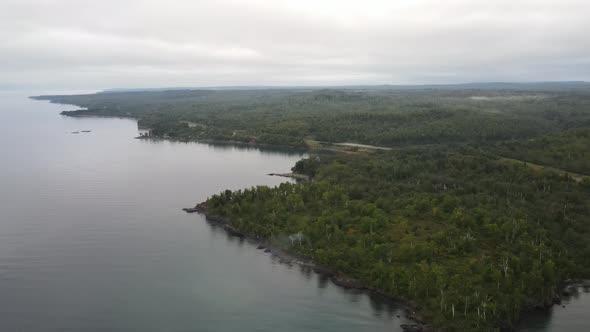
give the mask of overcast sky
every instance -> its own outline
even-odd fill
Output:
[[[321,85],[447,83],[487,81],[590,80],[590,0],[584,0],[333,0],[170,0],[162,1],[140,0],[0,0],[0,89],[97,89],[118,87],[212,86],[235,85]]]

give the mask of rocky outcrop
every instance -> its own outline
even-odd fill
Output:
[[[182,210],[188,213],[194,213],[196,212],[206,214],[207,210],[207,202],[201,202],[203,203],[199,203],[195,206],[191,208],[183,208]]]
[[[349,289],[367,290],[369,289],[356,279],[341,275],[332,275],[330,278],[333,283],[341,287]]]
[[[276,176],[292,178],[296,180],[302,180],[307,181],[311,178],[308,176],[303,174],[293,173],[270,173],[267,175],[272,176]]]

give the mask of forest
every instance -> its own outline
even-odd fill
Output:
[[[576,173],[585,174],[590,174],[590,128],[580,128],[540,137],[521,142],[515,142],[499,145],[496,151],[498,154],[538,164],[554,167]]]
[[[314,176],[313,181],[295,184],[285,183],[275,188],[259,187],[213,195],[207,202],[207,215],[228,219],[232,226],[255,237],[291,251],[390,295],[417,303],[425,320],[449,331],[489,330],[513,327],[523,309],[553,305],[559,294],[559,282],[565,279],[587,277],[590,271],[590,243],[587,239],[590,231],[590,181],[579,183],[568,177],[552,172],[538,172],[524,164],[508,164],[477,148],[407,148],[392,152],[378,152],[372,155],[321,155],[300,163],[293,169]],[[300,233],[303,240],[293,243],[288,237]]]
[[[37,98],[77,105],[85,109],[63,113],[72,116],[90,115],[130,117],[137,118],[141,127],[151,129],[152,136],[189,140],[204,139],[306,147],[309,140],[333,142],[349,142],[392,147],[420,144],[452,144],[471,143],[488,144],[528,139],[572,129],[590,127],[590,88],[573,90],[539,91],[476,89],[472,90],[370,90],[279,89],[275,90],[200,90],[103,93],[71,96],[42,96]]]
[[[517,89],[504,87],[436,87],[405,89],[372,88],[140,91],[67,96],[40,96],[35,98],[76,105],[84,109],[62,113],[67,116],[115,116],[136,118],[141,128],[151,129],[151,137],[185,140],[209,140],[310,148],[310,157],[293,165],[293,172],[310,176],[311,180],[282,184],[273,188],[262,186],[212,195],[206,202],[208,216],[225,219],[233,228],[299,256],[306,257],[340,275],[354,278],[368,287],[415,304],[424,320],[447,331],[483,331],[512,329],[523,311],[548,306],[558,301],[564,280],[590,277],[590,128],[590,88],[585,85],[567,88],[524,86]],[[318,149],[318,143],[359,143],[385,147],[389,150],[347,148],[337,152]]]

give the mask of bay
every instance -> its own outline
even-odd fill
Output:
[[[182,213],[181,208],[191,206],[222,190],[246,188],[255,185],[276,185],[287,179],[265,175],[272,172],[286,172],[303,154],[296,152],[263,151],[255,148],[133,139],[138,133],[137,122],[131,119],[99,118],[75,118],[60,116],[58,112],[76,107],[31,100],[23,94],[1,93],[0,102],[0,331],[401,331],[399,325],[406,322],[400,307],[381,298],[342,289],[313,273],[280,263],[248,242],[232,237],[207,223],[200,215]]]

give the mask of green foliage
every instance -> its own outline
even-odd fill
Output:
[[[590,231],[590,187],[549,172],[535,172],[525,166],[505,163],[481,151],[468,149],[411,148],[362,156],[322,156],[313,182],[295,184],[285,183],[274,188],[260,187],[213,196],[208,201],[210,214],[225,217],[236,227],[259,238],[268,240],[392,295],[416,301],[427,319],[452,331],[483,330],[513,323],[525,307],[551,303],[559,281],[567,278],[588,275],[590,244],[586,239]],[[301,243],[286,241],[288,235],[301,232],[305,237]],[[302,170],[319,159],[313,158],[298,163],[294,168]]]
[[[295,173],[307,175],[313,178],[315,176],[318,169],[320,165],[320,158],[316,156],[317,157],[303,159],[299,160],[291,170]]]
[[[542,165],[563,169],[572,172],[586,175],[590,175],[590,128],[583,128],[563,132],[554,135],[546,136],[522,142],[506,143],[502,144],[497,147],[497,152],[505,156]]]
[[[75,104],[88,109],[64,113],[68,115],[93,115],[133,117],[139,119],[140,126],[151,129],[155,136],[185,139],[209,139],[281,145],[304,146],[304,139],[332,142],[351,142],[384,146],[450,143],[489,143],[532,138],[565,129],[590,126],[590,94],[586,90],[544,92],[472,90],[427,90],[407,91],[385,90],[310,90],[284,89],[286,90],[216,91],[189,90],[178,91],[105,93],[73,96],[47,96],[43,98],[58,102]]]

